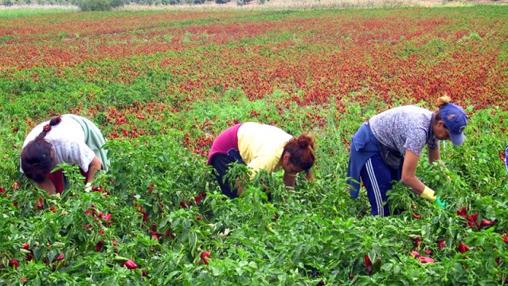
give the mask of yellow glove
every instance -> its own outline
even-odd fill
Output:
[[[431,189],[428,187],[426,185],[423,191],[419,196],[432,202],[434,202],[436,199],[435,192]]]

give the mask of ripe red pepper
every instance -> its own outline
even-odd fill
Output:
[[[211,257],[211,253],[208,251],[204,251],[200,254],[201,262],[203,263],[207,265],[208,265],[209,261],[208,262],[210,255]]]
[[[417,247],[418,249],[421,244],[421,237],[418,236],[414,238],[413,239],[415,250]]]
[[[132,269],[137,269],[138,267],[138,265],[133,261],[129,259],[130,260],[125,261],[123,265],[129,269],[134,270]]]
[[[29,244],[26,242],[24,244],[23,242],[22,248],[26,250],[29,250],[30,248]]]
[[[104,241],[102,240],[101,240],[96,244],[95,248],[97,252],[101,252],[103,249],[104,245]]]
[[[20,267],[19,266],[19,261],[17,259],[13,258],[9,260],[9,266],[16,268]]]
[[[161,235],[156,231],[150,230],[151,238],[155,240],[159,240],[159,239]]]
[[[372,271],[372,262],[369,256],[367,255],[365,255],[364,258],[364,264],[368,273],[370,274]]]
[[[147,222],[149,218],[149,214],[145,211],[142,211],[143,219],[144,222]]]
[[[467,216],[468,224],[470,228],[478,228],[478,223],[477,221],[478,217],[478,213],[474,213],[474,214]]]
[[[470,247],[464,243],[462,242],[460,242],[457,248],[457,249],[460,253],[464,253],[470,250]]]
[[[418,258],[420,262],[425,264],[426,263],[432,263],[435,261],[432,258],[423,256],[422,256],[418,257]]]
[[[493,221],[486,219],[482,219],[480,223],[480,228],[486,228],[495,224],[495,221]]]
[[[442,249],[446,248],[446,241],[444,240],[439,240],[438,242],[438,246],[439,250],[444,250]]]
[[[206,199],[206,193],[204,192],[202,192],[200,193],[194,197],[195,202],[197,205],[201,204],[202,201],[205,197]]]
[[[413,213],[412,216],[414,219],[421,219],[422,217],[422,215],[417,213]]]
[[[467,211],[466,207],[464,207],[462,208],[457,211],[457,215],[458,215],[466,219],[467,219]]]
[[[64,253],[63,252],[59,252],[61,253],[55,258],[57,260],[55,261],[60,261],[64,259],[65,257]]]
[[[112,216],[109,212],[107,215],[106,213],[103,217],[103,220],[106,221],[110,221]]]

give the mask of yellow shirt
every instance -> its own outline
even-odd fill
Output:
[[[243,161],[252,169],[252,177],[261,170],[265,170],[271,172],[275,170],[279,162],[285,145],[293,137],[281,129],[274,126],[251,122],[247,122],[242,124],[238,130],[238,148]]]

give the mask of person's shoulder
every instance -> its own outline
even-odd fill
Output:
[[[432,111],[429,110],[424,108],[417,105],[407,105],[401,107],[401,111],[402,111],[410,116],[420,118],[418,117],[430,118],[432,114]]]
[[[411,111],[422,112],[427,110],[417,105],[411,104],[413,105],[405,105],[398,107],[401,110]]]
[[[240,128],[245,130],[248,129],[253,129],[261,131],[266,130],[270,130],[279,129],[278,127],[271,125],[258,122],[244,122],[246,123],[242,123]]]
[[[84,117],[79,115],[73,114],[62,114],[61,117],[62,121],[75,121],[75,119],[84,119]]]
[[[59,125],[66,129],[69,128],[77,128],[78,126],[81,127],[80,123],[75,119],[80,119],[84,118],[78,115],[70,114],[64,114],[62,115],[61,116],[61,122],[56,126],[60,126]]]

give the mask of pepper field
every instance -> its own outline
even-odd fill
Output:
[[[508,174],[498,155],[508,143],[508,6],[475,6],[455,8],[232,10],[80,12],[45,11],[15,14],[0,12],[0,285],[59,285],[508,285]],[[359,200],[350,199],[345,178],[350,138],[364,120],[381,111],[400,104],[417,104],[432,110],[436,98],[445,93],[468,110],[469,118],[465,146],[454,148],[448,141],[441,144],[443,162],[430,165],[423,154],[416,174],[449,204],[444,211],[417,197],[399,182],[390,193],[390,206],[401,213],[387,218],[372,217],[364,189]],[[273,124],[295,135],[305,131],[315,136],[317,147],[316,180],[309,183],[300,177],[295,192],[283,187],[280,173],[262,174],[253,181],[246,181],[246,192],[241,199],[229,200],[219,192],[205,157],[214,137],[229,125],[247,120]],[[82,178],[76,167],[64,167],[71,186],[60,197],[48,196],[19,174],[19,155],[24,138],[31,128],[52,116],[66,113],[80,114],[93,120],[105,134],[112,163],[110,172],[96,178],[94,192],[84,193]],[[245,177],[245,168],[234,168],[233,176]]]

